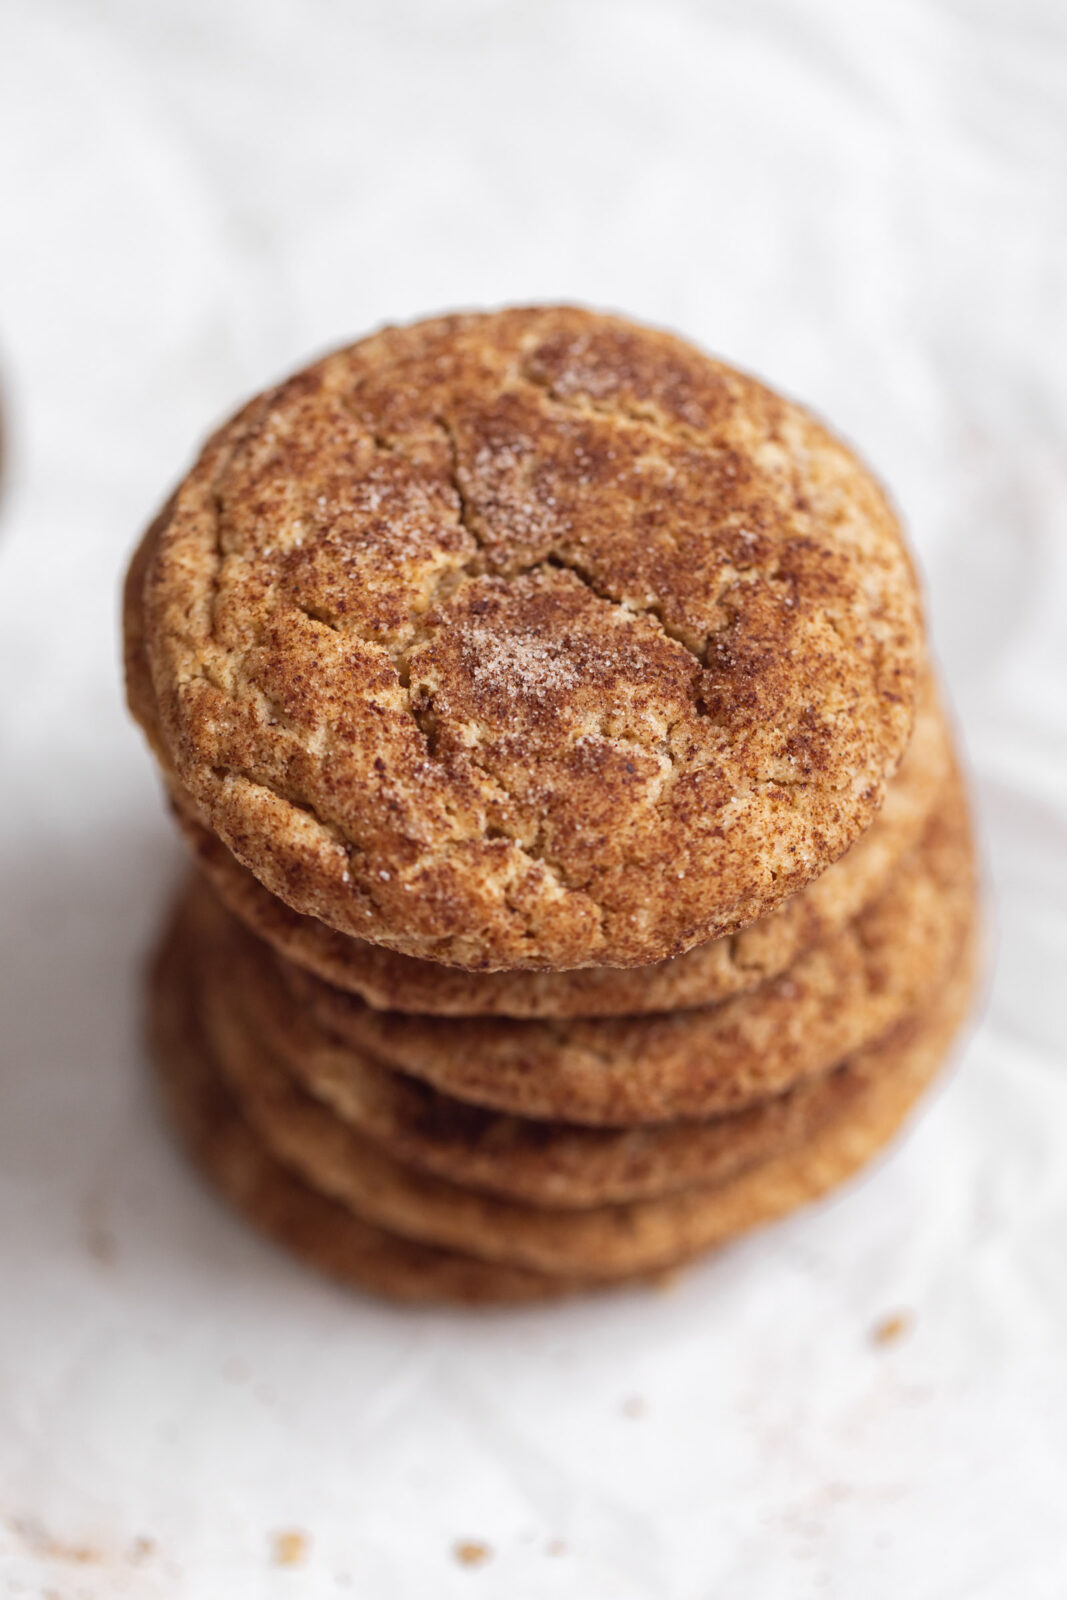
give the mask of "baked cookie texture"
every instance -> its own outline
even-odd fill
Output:
[[[715,1007],[626,1017],[523,1021],[494,1018],[434,1018],[379,1012],[279,958],[232,918],[219,931],[228,971],[250,990],[276,1048],[325,1093],[340,1093],[353,1052],[429,1082],[452,1097],[530,1118],[615,1126],[703,1117],[738,1109],[824,1070],[916,1008],[947,968],[973,915],[973,853],[968,819],[959,782],[953,778],[916,851],[898,869],[886,894],[838,933],[808,950],[781,976]]]
[[[891,1138],[947,1055],[973,993],[976,941],[975,855],[965,785],[928,659],[915,577],[891,506],[858,458],[803,408],[668,334],[570,306],[444,317],[371,335],[256,398],[213,436],[145,534],[127,572],[123,609],[127,698],[158,762],[175,817],[198,865],[172,916],[149,980],[149,1035],[163,1100],[193,1160],[252,1222],[302,1258],[345,1282],[407,1302],[525,1303],[617,1284],[641,1284],[822,1194],[861,1168]]]
[[[230,972],[211,930],[219,914],[195,885],[182,898],[172,934],[197,966],[191,990],[218,1063],[240,1098],[259,1097],[275,1124],[322,1121],[325,1106],[338,1121],[403,1164],[469,1188],[542,1207],[567,1209],[653,1198],[698,1185],[720,1182],[747,1166],[799,1144],[861,1092],[867,1079],[850,1058],[738,1112],[705,1119],[614,1128],[528,1119],[460,1101],[369,1056],[349,1050],[333,1073],[283,1054],[275,1031]],[[887,1029],[883,1037],[898,1036],[911,1025],[910,1015]]]
[[[151,988],[151,1030],[160,1080],[170,1113],[194,1159],[256,1225],[320,1268],[341,1279],[400,1299],[475,1303],[532,1301],[612,1282],[640,1281],[815,1199],[856,1172],[891,1139],[943,1062],[969,1003],[973,981],[973,950],[969,940],[932,1003],[868,1049],[852,1066],[863,1086],[803,1144],[747,1168],[720,1184],[692,1189],[666,1200],[564,1213],[510,1205],[420,1175],[365,1144],[308,1097],[287,1105],[289,1090],[253,1069],[235,1098],[191,1001],[188,949],[172,934],[156,962]]]
[[[270,894],[329,928],[410,956],[477,970],[628,966],[662,961],[761,918],[836,860],[874,819],[910,736],[924,649],[915,579],[890,505],[868,470],[808,412],[670,335],[567,306],[447,317],[384,331],[330,356],[251,403],[212,438],[147,535],[136,582],[147,681],[129,699],[198,818]]]
[[[296,912],[262,886],[200,818],[197,806],[168,767],[158,736],[151,683],[143,645],[142,592],[149,540],[132,563],[124,597],[128,696],[163,766],[174,815],[199,864],[228,908],[283,954],[339,987],[351,990],[377,1009],[411,1010],[426,1015],[578,1016],[623,1015],[710,1004],[746,990],[785,969],[803,949],[842,926],[884,888],[895,865],[918,840],[932,806],[952,770],[952,743],[933,674],[928,671],[921,686],[912,736],[874,823],[837,862],[801,891],[750,926],[643,970],[636,986],[629,968],[583,968],[547,973],[518,970],[477,973],[408,956],[338,932],[314,918]]]
[[[388,1234],[304,1183],[272,1155],[253,1132],[219,1074],[187,987],[187,968],[179,948],[165,947],[155,962],[149,988],[148,1038],[163,1103],[169,1120],[196,1165],[250,1222],[310,1265],[343,1282],[396,1300],[420,1303],[442,1301],[469,1305],[534,1303],[580,1289],[580,1283],[496,1265]]]
[[[413,1011],[422,1015],[544,1017],[628,1015],[708,1005],[748,990],[786,969],[804,949],[839,929],[884,890],[897,863],[917,844],[930,812],[952,769],[952,747],[931,679],[920,701],[913,735],[874,824],[826,872],[766,916],[729,937],[718,938],[641,971],[638,984],[630,968],[592,967],[547,973],[518,970],[476,973],[407,956],[343,934],[292,910],[260,884],[209,829],[199,823],[188,800],[172,784],[171,797],[175,818],[199,865],[224,903],[252,930],[297,964],[381,1010]]]

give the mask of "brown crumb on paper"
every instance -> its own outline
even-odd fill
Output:
[[[306,1557],[309,1543],[307,1535],[297,1530],[283,1530],[273,1534],[273,1559],[275,1566],[294,1567],[302,1564]]]
[[[564,1540],[557,1538],[553,1538],[546,1543],[545,1552],[548,1556],[555,1557],[559,1557],[567,1554],[567,1546]]]
[[[16,1517],[9,1519],[8,1525],[34,1555],[49,1560],[77,1565],[99,1564],[104,1558],[99,1551],[86,1543],[70,1542],[55,1538],[35,1519],[27,1517]]]
[[[647,1404],[643,1397],[636,1395],[628,1398],[623,1402],[622,1409],[623,1415],[630,1419],[637,1420],[643,1418],[647,1411]]]
[[[469,1567],[475,1567],[484,1564],[490,1557],[491,1551],[488,1545],[479,1541],[460,1541],[455,1544],[454,1549],[455,1558],[460,1564]]]
[[[908,1312],[895,1312],[887,1315],[877,1322],[871,1332],[872,1342],[881,1347],[897,1342],[911,1331],[914,1319]]]

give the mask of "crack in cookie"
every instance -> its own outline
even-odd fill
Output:
[[[160,749],[201,816],[269,891],[339,932],[472,969],[619,967],[665,959],[762,916],[834,861],[872,821],[909,736],[924,645],[914,577],[891,508],[861,463],[802,409],[668,335],[568,307],[449,317],[379,333],[318,363],[257,400],[214,437],[153,528],[143,581],[144,634]]]

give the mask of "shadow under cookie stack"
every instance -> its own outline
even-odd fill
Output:
[[[446,317],[375,334],[256,398],[214,436],[146,535],[129,571],[125,604],[127,688],[198,866],[175,909],[150,978],[151,1047],[172,1121],[196,1162],[251,1220],[310,1262],[347,1281],[403,1299],[514,1303],[654,1276],[832,1189],[889,1142],[946,1057],[972,995],[975,870],[965,793],[927,655],[915,577],[891,507],[863,464],[805,410],[671,336],[571,307]]]

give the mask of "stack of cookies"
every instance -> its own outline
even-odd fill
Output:
[[[914,573],[891,507],[863,464],[805,410],[671,336],[579,309],[540,308],[448,317],[374,334],[256,398],[213,437],[146,535],[128,574],[125,613],[129,703],[152,744],[197,868],[173,915],[151,977],[152,1051],[174,1124],[197,1162],[252,1220],[333,1275],[408,1300],[521,1301],[657,1274],[829,1190],[889,1141],[945,1057],[968,1004],[973,968],[974,866],[965,795],[928,659]]]

